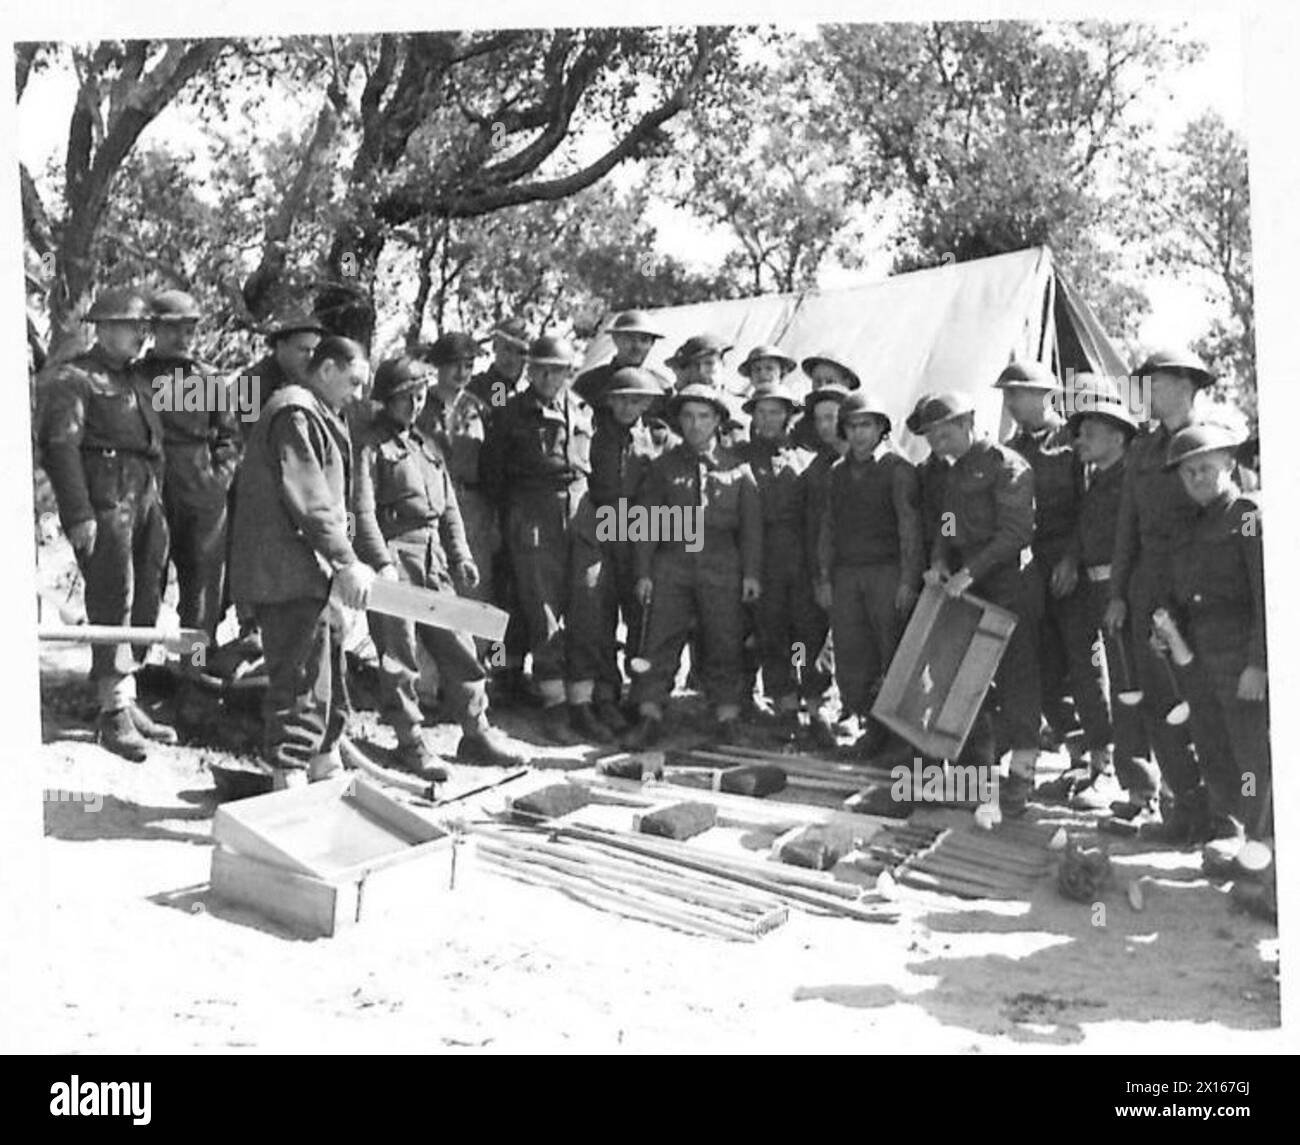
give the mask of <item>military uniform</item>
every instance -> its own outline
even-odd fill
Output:
[[[453,483],[470,551],[480,574],[480,585],[464,594],[479,600],[490,600],[494,582],[495,562],[503,543],[497,509],[480,478],[480,457],[493,409],[468,391],[462,391],[447,403],[432,386],[416,426],[425,439],[435,444],[446,461]]]
[[[764,690],[773,703],[789,711],[792,700],[803,699],[811,712],[820,707],[830,681],[817,662],[829,628],[825,614],[817,606],[807,572],[808,558],[805,547],[807,507],[804,474],[815,459],[814,453],[793,446],[788,439],[773,440],[755,437],[739,450],[739,455],[749,464],[758,490],[763,526],[762,570],[763,588],[756,611]]]
[[[931,553],[939,537],[948,476],[952,463],[946,458],[931,452],[917,467],[918,492],[923,544],[925,553]]]
[[[1161,423],[1140,431],[1129,448],[1120,495],[1108,598],[1126,602],[1133,649],[1132,666],[1138,687],[1144,692],[1141,707],[1150,741],[1165,781],[1176,797],[1196,790],[1200,784],[1199,771],[1184,728],[1169,725],[1164,718],[1177,701],[1161,656],[1149,646],[1151,614],[1166,597],[1173,572],[1173,553],[1179,538],[1191,532],[1197,508],[1184,489],[1177,471],[1165,469],[1172,433]]]
[[[1037,753],[1040,707],[1036,658],[1037,603],[1041,589],[1034,583],[1030,548],[1034,525],[1034,475],[1027,462],[1006,446],[978,437],[948,471],[941,520],[950,530],[940,526],[933,556],[953,572],[965,567],[973,577],[972,593],[1016,613],[1018,623],[1003,654],[994,682],[995,722],[1000,750]]]
[[[178,609],[181,625],[202,629],[213,635],[221,617],[226,555],[227,499],[240,456],[240,438],[233,402],[228,399],[212,408],[180,409],[175,399],[185,392],[176,379],[188,379],[191,386],[203,385],[206,400],[208,379],[214,377],[214,370],[189,357],[159,357],[151,351],[140,360],[140,370],[157,391],[162,384],[173,388],[172,408],[158,410],[164,433],[165,471],[163,498],[170,534],[170,558],[176,568],[179,594]]]
[[[345,420],[307,388],[292,384],[279,389],[265,406],[250,438],[237,480],[238,498],[232,529],[231,593],[237,605],[248,610],[260,626],[269,684],[264,703],[264,755],[270,766],[286,771],[307,769],[315,757],[330,751],[345,728],[348,709],[340,614],[328,604],[333,573],[357,560],[349,538],[348,510],[352,477],[352,445]]]
[[[473,376],[467,386],[467,392],[479,400],[489,413],[502,409],[509,399],[519,393],[524,385],[522,378],[511,380],[498,370],[495,361],[482,372]]]
[[[1136,658],[1128,628],[1114,634],[1105,631],[1104,616],[1109,597],[1116,523],[1128,458],[1122,457],[1106,469],[1089,469],[1076,525],[1080,566],[1080,583],[1089,631],[1100,635],[1104,642],[1115,757],[1121,778],[1138,804],[1155,796],[1160,777],[1148,763],[1149,747],[1145,726],[1135,709],[1121,702],[1118,693],[1138,688],[1135,680],[1127,679]]]
[[[153,393],[136,364],[115,365],[99,346],[46,370],[38,382],[37,440],[43,465],[54,489],[64,530],[94,520],[98,537],[90,557],[78,556],[85,581],[85,605],[91,624],[149,626],[157,621],[165,575],[168,533],[162,501],[164,430],[152,403]],[[93,645],[91,677],[102,712],[126,709],[134,699],[133,674],[137,663],[129,644]]]
[[[1083,489],[1083,471],[1073,448],[1073,434],[1063,420],[1032,431],[1023,427],[1006,443],[1029,463],[1034,473],[1035,511],[1034,556],[1041,592],[1038,654],[1043,714],[1050,728],[1063,739],[1077,721],[1082,726],[1086,750],[1101,751],[1111,742],[1112,734],[1096,627],[1089,625],[1085,590],[1081,582],[1068,595],[1058,597],[1050,589],[1052,572],[1063,559],[1079,564],[1076,528]],[[1067,694],[1074,699],[1074,712],[1066,701]]]
[[[505,530],[533,659],[533,677],[540,684],[566,682],[584,692],[599,670],[599,639],[601,552],[596,538],[594,511],[588,491],[593,427],[591,409],[565,389],[549,404],[531,388],[511,399],[493,422],[481,455],[482,480],[491,497],[504,507]],[[588,703],[591,697],[570,695],[570,703]]]
[[[446,592],[455,592],[450,570],[472,560],[461,519],[451,475],[437,447],[415,429],[405,430],[381,411],[358,444],[355,495],[355,549],[360,558],[377,570],[393,564],[402,582]],[[402,740],[415,736],[423,720],[416,688],[420,673],[418,647],[421,642],[438,666],[444,690],[456,716],[468,730],[482,725],[487,707],[484,673],[470,635],[372,613],[368,617],[384,683],[384,715]]]
[[[706,695],[718,707],[739,707],[743,662],[742,577],[759,578],[762,559],[762,513],[753,472],[739,455],[717,446],[701,455],[682,442],[652,462],[640,501],[641,506],[702,510],[700,551],[686,552],[684,539],[638,542],[636,554],[638,577],[653,579],[653,594],[645,655],[652,667],[633,682],[632,697],[639,704],[663,705],[669,697],[692,621],[699,625],[703,662],[696,668]]]
[[[1246,666],[1267,670],[1262,543],[1259,505],[1232,485],[1224,495],[1196,510],[1174,541],[1171,564],[1173,608],[1195,657],[1191,667],[1200,680],[1190,690],[1193,734],[1208,788],[1211,811],[1237,819],[1256,838],[1272,835],[1263,797],[1272,790],[1267,701],[1244,701],[1237,698],[1238,681]],[[1254,776],[1253,796],[1242,795],[1246,776]]]
[[[832,585],[832,624],[836,654],[837,681],[844,710],[865,718],[891,661],[907,617],[898,613],[895,600],[901,583],[919,589],[924,561],[916,470],[909,461],[884,442],[872,456],[861,462],[848,453],[830,467],[826,509],[823,516],[818,551],[818,578]]]
[[[599,666],[596,687],[601,700],[617,703],[622,699],[623,679],[617,659],[617,631],[621,613],[630,641],[638,638],[641,630],[643,609],[635,593],[637,575],[634,544],[624,536],[601,542],[602,557],[601,612],[599,643]],[[590,496],[595,508],[609,507],[617,511],[620,500],[631,506],[636,504],[655,452],[643,426],[622,426],[608,409],[597,409],[591,449]]]

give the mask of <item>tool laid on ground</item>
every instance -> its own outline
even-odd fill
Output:
[[[938,827],[889,825],[876,834],[864,849],[869,858],[889,870],[895,883],[971,898],[1028,899],[1038,879],[1050,869],[1050,861],[1043,838],[968,832]]]
[[[338,738],[338,746],[341,759],[346,767],[361,771],[381,783],[430,801],[436,798],[436,788],[434,783],[411,774],[394,771],[377,765],[345,735]]]
[[[789,907],[778,897],[736,885],[735,881],[685,871],[669,862],[633,856],[591,840],[581,840],[542,829],[501,828],[479,823],[471,828],[477,839],[477,854],[484,867],[524,881],[559,889],[590,905],[697,934],[749,942],[787,921]]]
[[[38,629],[38,637],[43,641],[95,644],[109,644],[162,645],[168,652],[183,656],[191,655],[198,648],[206,648],[210,643],[208,634],[201,629],[184,628],[96,625],[89,624],[61,625],[42,624]]]

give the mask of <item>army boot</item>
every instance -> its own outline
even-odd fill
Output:
[[[562,701],[544,707],[540,719],[542,735],[551,743],[563,747],[580,746],[583,742],[570,726],[568,705]]]
[[[1144,826],[1139,832],[1139,838],[1181,849],[1197,846],[1209,839],[1210,830],[1208,794],[1205,788],[1198,786],[1176,796],[1172,810],[1159,822]]]
[[[1068,801],[1072,809],[1100,811],[1109,810],[1112,804],[1123,798],[1123,790],[1116,775],[1112,748],[1108,747],[1091,750],[1089,759],[1090,779],[1076,789]]]
[[[617,737],[628,731],[631,726],[615,702],[604,698],[598,698],[593,701],[592,708],[594,715],[599,722]]]
[[[998,791],[998,805],[1003,818],[1020,818],[1026,813],[1029,799],[1034,792],[1034,775],[1038,753],[1036,749],[1016,749],[1011,752],[1009,775],[1000,781]]]
[[[641,719],[623,739],[622,746],[629,751],[640,751],[653,746],[663,738],[663,718],[660,714],[643,713]]]
[[[1223,814],[1213,819],[1209,828],[1210,837],[1202,849],[1202,870],[1209,877],[1229,877],[1238,873],[1236,862],[1237,856],[1246,841],[1246,836],[1243,824],[1233,816]]]
[[[456,761],[470,764],[505,767],[517,767],[529,765],[532,756],[515,744],[500,730],[485,722],[465,729],[456,749]]]
[[[445,782],[449,776],[444,761],[429,749],[422,736],[417,734],[414,738],[399,744],[393,754],[394,761],[403,769],[435,782]]]
[[[615,736],[595,714],[591,703],[571,703],[569,707],[569,726],[580,738],[583,743],[611,744],[616,742]]]
[[[120,708],[110,712],[101,712],[97,719],[97,737],[100,744],[113,753],[132,762],[143,762],[147,757],[147,745],[132,719],[129,708]]]

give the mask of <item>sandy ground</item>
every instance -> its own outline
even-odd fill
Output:
[[[1118,880],[1104,897],[1104,916],[1061,897],[1045,877],[1028,903],[971,903],[903,888],[897,925],[877,925],[792,911],[789,923],[754,944],[733,944],[626,919],[574,901],[559,891],[520,884],[468,861],[434,916],[382,918],[331,939],[301,940],[212,896],[207,886],[214,793],[207,766],[222,753],[191,747],[156,749],[146,765],[131,765],[99,749],[74,717],[49,716],[43,753],[49,915],[46,947],[56,1009],[46,1029],[51,1049],[84,1052],[682,1051],[791,1051],[986,1052],[1070,1048],[1101,1052],[1265,1051],[1273,1046],[1279,1019],[1276,929],[1231,908],[1224,887],[1200,877],[1198,855],[1174,852],[1114,853]],[[1123,894],[1123,881],[1149,875],[1146,910],[1134,913]],[[1083,828],[1086,822],[1042,807],[1036,815]],[[433,734],[438,746],[450,746],[456,730],[445,725]],[[923,817],[960,819],[962,812],[928,812]]]
[[[145,765],[126,763],[92,743],[85,651],[45,648],[42,657],[45,897],[41,946],[53,1008],[43,1021],[45,1047],[56,1052],[828,1052],[1266,1052],[1280,1048],[1277,928],[1232,908],[1225,884],[1202,877],[1197,854],[1112,845],[1117,879],[1103,899],[1104,912],[1063,899],[1049,876],[1040,880],[1030,902],[970,902],[901,887],[897,924],[879,925],[792,911],[788,923],[750,945],[698,937],[595,909],[553,889],[524,885],[468,860],[434,914],[380,918],[329,939],[304,940],[214,897],[208,886],[211,820],[216,803],[209,767],[254,744],[255,722],[236,713],[217,716],[212,744],[155,749]],[[1088,833],[1089,819],[1035,805],[1032,817]],[[500,723],[522,740],[534,738],[528,710],[500,713]],[[539,766],[576,766],[583,753],[538,749]],[[1145,911],[1130,908],[1123,885],[1148,875]],[[435,750],[451,750],[458,731],[445,723],[429,735]],[[918,819],[964,823],[970,813],[930,811]],[[383,744],[373,712],[362,712],[362,733]],[[461,785],[493,777],[492,769],[462,769]],[[50,601],[66,591],[53,576],[43,586]]]

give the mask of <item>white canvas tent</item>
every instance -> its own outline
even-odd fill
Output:
[[[736,347],[727,357],[722,384],[738,394],[746,384],[734,369],[758,343],[775,343],[796,360],[825,351],[851,365],[894,415],[894,440],[912,456],[924,453],[924,445],[911,439],[902,422],[919,396],[926,391],[961,390],[976,399],[978,425],[996,435],[1001,429],[1001,396],[990,387],[1011,358],[1052,363],[1062,378],[1068,369],[1125,376],[1128,366],[1093,315],[1056,270],[1050,250],[1041,247],[899,275],[862,286],[838,290],[761,296],[653,310],[653,321],[665,334],[646,364],[672,378],[663,361],[688,336],[707,332],[719,335]],[[584,369],[611,359],[613,342],[602,332],[589,345]]]

